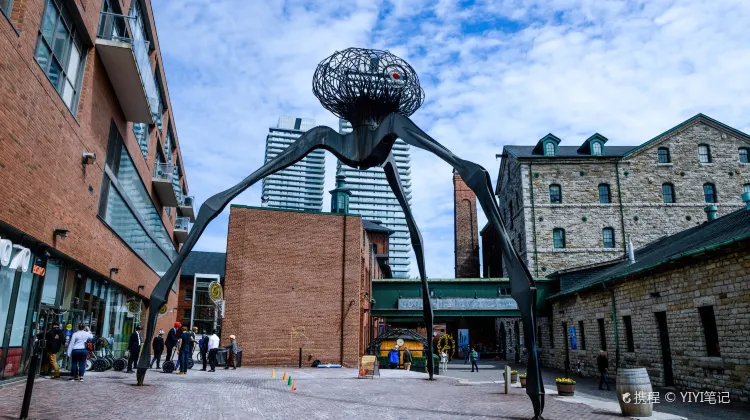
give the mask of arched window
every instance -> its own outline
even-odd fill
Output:
[[[555,156],[555,145],[553,142],[549,141],[545,143],[544,150],[544,155],[547,156]]]
[[[749,157],[750,151],[750,149],[743,147],[739,149],[739,161],[742,163],[750,163]]]
[[[599,202],[602,203],[611,203],[610,187],[609,184],[601,184],[598,186],[599,198]]]
[[[559,228],[555,228],[554,230],[553,228],[553,244],[554,248],[566,248],[565,232],[564,229]]]
[[[607,227],[609,228],[605,228],[602,230],[603,246],[605,248],[615,248],[614,229],[612,228]]]
[[[550,199],[550,203],[555,204],[559,204],[562,202],[561,187],[561,186],[557,184],[553,184],[549,186]]]
[[[676,202],[675,197],[674,187],[673,185],[668,183],[664,183],[662,186],[662,190],[663,200],[664,203],[674,203]]]
[[[712,160],[710,150],[710,146],[705,144],[701,144],[698,146],[699,158],[700,163],[711,163]]]
[[[707,203],[716,203],[717,201],[717,195],[715,185],[710,183],[707,183],[703,185],[704,196],[706,204]]]
[[[669,163],[671,162],[671,158],[669,149],[665,147],[663,147],[658,149],[658,163]]]
[[[594,142],[592,146],[593,154],[593,155],[597,156],[601,156],[602,154],[602,144],[599,142]]]

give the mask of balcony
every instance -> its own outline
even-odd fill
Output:
[[[163,163],[156,163],[152,180],[154,194],[157,196],[164,207],[178,207],[178,202],[177,195],[173,187],[174,165],[171,165]]]
[[[178,243],[184,243],[188,235],[190,222],[188,217],[179,217],[175,219],[174,236]]]
[[[194,196],[181,195],[177,209],[181,216],[189,218],[190,222],[195,222],[194,203]]]
[[[127,120],[138,123],[155,124],[154,114],[161,105],[161,101],[156,90],[154,78],[149,59],[149,41],[132,37],[135,18],[106,12],[101,12],[95,48],[104,65],[108,75]]]

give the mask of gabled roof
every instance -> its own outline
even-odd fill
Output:
[[[188,276],[192,277],[196,274],[216,274],[223,278],[225,275],[226,257],[226,253],[214,252],[192,251],[188,255],[183,264],[181,270],[181,276]]]
[[[559,145],[561,141],[558,137],[550,133],[545,136],[539,140],[533,149],[534,153],[542,155],[544,154],[544,142],[551,141],[555,143],[555,145]]]
[[[561,282],[561,291],[548,299],[566,295],[599,285],[605,282],[621,278],[661,266],[671,262],[725,246],[739,241],[750,240],[750,209],[741,209],[715,220],[657,240],[635,251],[635,262],[631,264],[624,259],[614,260],[599,267],[568,271],[559,275]]]
[[[578,148],[578,152],[583,154],[587,154],[591,155],[591,141],[597,140],[604,144],[609,140],[599,133],[595,133],[595,134],[586,139],[582,145]]]

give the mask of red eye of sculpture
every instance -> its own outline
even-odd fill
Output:
[[[393,73],[392,75],[393,79],[397,79],[396,80],[400,79],[400,75],[397,73]]]

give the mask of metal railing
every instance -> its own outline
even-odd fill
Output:
[[[193,207],[194,200],[194,196],[181,195],[180,202],[180,206],[185,207]]]
[[[157,179],[172,182],[173,174],[173,165],[168,164],[164,163],[156,163],[154,170],[154,178]]]
[[[175,225],[174,229],[176,230],[180,230],[189,231],[190,222],[188,217],[177,217],[175,220]]]

